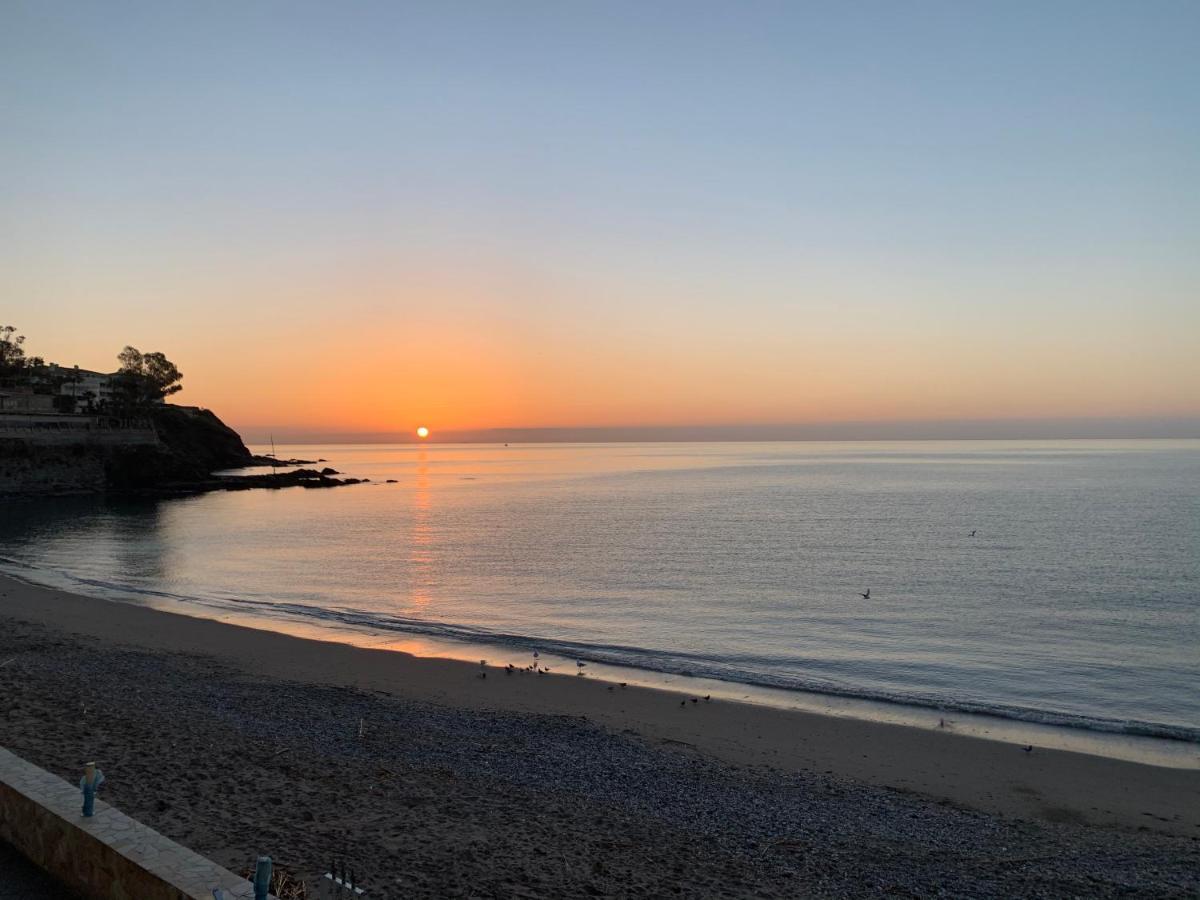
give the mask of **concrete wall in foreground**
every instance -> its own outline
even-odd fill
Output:
[[[0,747],[0,837],[58,880],[84,897],[105,900],[213,900],[213,888],[221,888],[230,899],[253,898],[252,884],[98,800],[93,818],[81,816],[82,797],[77,788]]]

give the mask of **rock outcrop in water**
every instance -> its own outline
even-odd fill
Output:
[[[253,488],[330,487],[359,483],[359,479],[331,479],[332,469],[319,472],[309,469],[243,476],[212,473],[263,464],[263,459],[252,455],[237,433],[207,409],[164,405],[152,410],[147,420],[132,424],[108,422],[99,417],[44,417],[36,422],[0,417],[0,495],[30,496],[105,492],[170,495]],[[281,466],[301,461],[279,461]]]

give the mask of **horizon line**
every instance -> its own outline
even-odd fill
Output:
[[[264,443],[272,437],[291,443],[626,443],[649,442],[757,442],[918,440],[1073,440],[1096,439],[1200,439],[1200,416],[1157,416],[1153,417],[1114,417],[882,420],[793,424],[758,424],[504,427],[481,429],[431,429],[430,438],[420,439],[411,431],[324,431],[300,427],[243,427],[238,430],[253,443]]]

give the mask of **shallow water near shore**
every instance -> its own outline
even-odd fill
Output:
[[[1193,759],[1200,723],[1200,441],[976,442],[699,444],[280,446],[280,455],[325,459],[348,475],[372,478],[371,484],[330,490],[256,491],[148,501],[78,498],[3,503],[0,512],[0,570],[42,584],[339,640],[521,664],[535,651],[559,672],[583,662],[592,674],[843,714],[937,723],[1014,740],[1046,728],[1127,749],[1169,738],[1180,758]]]

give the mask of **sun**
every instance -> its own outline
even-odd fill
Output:
[[[418,437],[423,439],[428,437],[430,433],[429,429],[424,426],[420,426],[416,429],[416,433]]]

